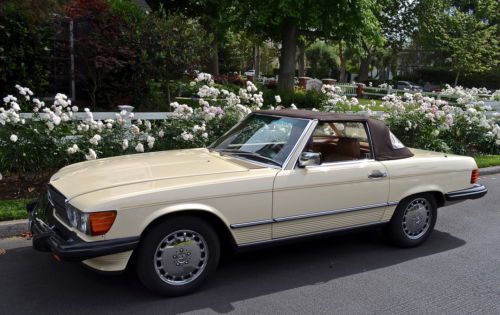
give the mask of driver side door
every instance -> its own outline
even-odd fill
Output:
[[[273,239],[303,235],[372,224],[384,221],[384,213],[388,204],[389,182],[386,169],[383,164],[373,159],[373,153],[365,124],[361,122],[342,122],[330,123],[319,123],[309,142],[309,146],[304,149],[310,151],[321,150],[323,161],[320,165],[310,166],[302,168],[296,166],[292,169],[280,171],[275,179],[273,193],[273,224],[272,235]]]

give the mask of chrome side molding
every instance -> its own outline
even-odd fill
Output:
[[[290,216],[276,218],[263,220],[254,221],[232,224],[229,226],[233,229],[248,227],[266,224],[277,223],[295,220],[317,217],[342,213],[357,211],[365,210],[384,207],[391,206],[395,206],[400,202],[389,202],[385,203],[381,203],[355,207],[337,209],[333,210],[323,211],[306,214]]]

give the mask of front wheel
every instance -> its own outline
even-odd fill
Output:
[[[137,274],[142,283],[153,292],[168,296],[177,296],[190,293],[198,288],[217,267],[220,255],[220,243],[217,235],[211,226],[200,218],[189,216],[180,216],[166,219],[152,228],[143,239],[137,253]]]
[[[414,247],[423,243],[429,236],[432,232],[437,218],[437,205],[434,197],[430,194],[418,194],[404,199],[398,205],[388,227],[388,233],[393,243],[401,247]]]

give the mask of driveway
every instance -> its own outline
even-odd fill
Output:
[[[353,233],[344,233],[327,238],[225,257],[215,277],[200,291],[188,296],[177,298],[164,298],[152,295],[142,287],[132,271],[118,276],[99,275],[76,264],[62,264],[55,261],[47,254],[35,252],[23,242],[0,241],[0,248],[14,247],[0,257],[0,314],[102,314],[125,313],[129,314],[220,313],[253,314],[404,314],[413,313],[450,314],[467,313],[500,314],[500,174],[483,177],[481,181],[489,187],[489,193],[483,198],[440,209],[435,231],[424,245],[413,249],[400,249],[389,246],[378,229],[367,229]]]

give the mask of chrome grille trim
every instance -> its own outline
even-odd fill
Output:
[[[59,218],[63,219],[64,222],[67,223],[69,222],[67,217],[66,210],[66,201],[67,201],[66,197],[51,185],[48,185],[48,197],[49,201],[55,209],[55,213],[57,214]]]

